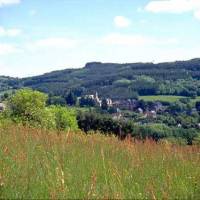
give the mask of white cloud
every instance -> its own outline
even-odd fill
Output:
[[[110,34],[101,39],[101,42],[104,44],[111,45],[115,45],[132,46],[136,46],[153,45],[170,45],[177,44],[178,42],[176,39],[172,38],[157,39],[141,35],[130,35],[117,33],[113,33],[111,34]]]
[[[14,37],[20,35],[22,31],[19,29],[8,29],[6,32],[7,36]]]
[[[179,13],[191,11],[191,1],[185,0],[160,0],[158,1],[153,1],[149,2],[145,8],[148,11],[156,13],[162,12]]]
[[[116,27],[121,28],[125,28],[130,26],[131,25],[131,21],[127,18],[123,16],[116,16],[114,19],[114,23]]]
[[[194,15],[195,18],[200,20],[200,10],[199,10],[195,12]]]
[[[117,33],[114,33],[110,34],[106,36],[102,39],[102,41],[104,44],[117,45],[143,45],[147,43],[148,41],[143,37],[139,35],[125,35]]]
[[[5,29],[5,28],[0,26],[0,37],[8,36],[9,37],[14,37],[20,35],[22,31],[19,29],[14,28],[12,29]]]
[[[71,48],[75,46],[76,46],[77,43],[78,42],[72,39],[64,38],[45,38],[47,39],[42,39],[37,41],[35,44],[36,46],[41,47],[48,47],[63,48]]]
[[[189,12],[193,12],[195,18],[200,19],[200,1],[198,0],[161,0],[155,1],[155,0],[150,2],[146,5],[145,10],[147,11],[155,13],[172,13],[179,14]]]
[[[0,44],[0,55],[5,55],[9,54],[16,53],[20,52],[20,49],[19,49],[15,46],[11,44],[1,43]]]
[[[47,49],[49,52],[49,50],[60,49],[70,49],[76,47],[78,43],[78,41],[73,39],[65,38],[55,37],[51,37],[53,38],[48,38],[42,39],[32,42],[28,44],[26,44],[26,49],[30,50],[31,51],[37,51],[41,49]]]
[[[7,6],[15,4],[17,4],[21,3],[21,0],[0,0],[0,7]]]

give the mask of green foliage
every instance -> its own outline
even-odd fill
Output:
[[[138,77],[137,75],[136,80],[132,81],[132,83],[131,88],[135,91],[137,91],[139,95],[145,95],[156,94],[158,89],[158,85],[156,84],[154,79],[151,77],[143,75],[139,76]]]
[[[164,124],[147,124],[149,125],[145,125],[144,128],[145,130],[146,128],[145,132],[147,132],[147,134],[145,138],[148,138],[146,137],[154,139],[156,141],[161,140],[159,139],[165,138],[171,136],[171,129],[167,126]]]
[[[170,95],[194,97],[200,96],[200,82],[199,78],[200,70],[200,59],[193,59],[193,60],[177,62],[153,64],[154,63],[130,63],[126,64],[104,63],[88,63],[84,68],[78,69],[68,69],[60,71],[56,71],[39,76],[22,79],[17,79],[6,77],[0,77],[0,92],[21,87],[30,87],[50,94],[51,93],[57,96],[64,96],[71,91],[77,96],[81,96],[88,92],[93,93],[98,91],[99,95],[105,98],[109,97],[122,99],[125,98],[131,98],[133,92],[138,93],[141,95]]]
[[[123,87],[126,87],[130,85],[132,82],[129,80],[125,79],[121,79],[116,81],[113,83],[115,86]]]
[[[197,136],[198,138],[198,134],[196,130],[194,129],[186,129],[182,132],[183,138],[185,138],[187,140],[187,144],[190,145],[194,144],[193,143],[193,141]]]
[[[49,96],[47,103],[49,105],[58,105],[65,106],[66,104],[66,102],[64,98],[60,96]]]
[[[200,131],[197,136],[194,138],[193,143],[195,145],[200,145]]]
[[[109,107],[108,109],[108,113],[111,114],[117,113],[118,109],[114,107]]]
[[[120,133],[120,122],[112,120],[113,119],[107,116],[102,115],[91,112],[87,112],[85,113],[79,113],[77,117],[79,128],[86,132],[90,131],[91,130],[97,131],[98,130],[106,134],[108,133],[111,134],[119,135]]]
[[[180,102],[181,101],[176,101],[178,102],[171,103],[169,107],[168,108],[169,111],[174,114],[182,112],[187,110],[187,106],[185,104]]]
[[[178,128],[174,126],[178,123],[172,120],[175,119],[164,119],[168,122],[162,123],[163,122],[157,123],[148,123],[143,125],[135,123],[131,120],[127,121],[120,121],[114,120],[110,117],[105,115],[96,114],[93,112],[87,112],[83,113],[79,113],[77,118],[78,122],[79,128],[86,132],[92,131],[99,131],[105,134],[113,134],[117,136],[122,139],[126,138],[129,134],[130,135],[135,138],[143,140],[150,139],[157,141],[164,139],[170,138],[176,140],[178,144],[182,140],[186,141],[187,145],[192,145],[194,140],[200,136],[197,130],[193,128],[194,122],[189,127],[185,127],[182,121],[183,127]],[[172,126],[167,125],[169,122]]]
[[[24,89],[17,91],[15,95],[11,97],[11,98],[8,103],[9,107],[10,108],[3,113],[5,119],[6,118],[11,118],[13,121],[25,124],[28,124],[32,126],[40,127],[48,129],[56,129],[60,131],[65,130],[71,129],[73,130],[77,130],[78,128],[76,117],[76,113],[73,109],[65,107],[58,106],[54,106],[46,107],[47,95],[44,94],[40,92],[31,90],[32,89]]]
[[[46,109],[50,112],[49,113],[53,114],[53,117],[55,121],[55,125],[57,130],[66,130],[70,129],[73,130],[77,130],[78,128],[77,122],[76,119],[76,115],[75,110],[66,107],[56,106],[51,106]]]
[[[44,94],[40,92],[31,90],[32,89],[22,89],[18,91],[17,91],[15,95],[10,98],[8,105],[10,109],[12,119],[23,121],[21,122],[27,122],[32,123],[41,124],[44,114],[43,114],[46,104],[47,99],[47,95]]]
[[[44,129],[52,130],[56,130],[57,126],[56,122],[55,115],[49,108],[50,107],[46,107],[43,111],[42,114],[41,118],[42,117],[41,123],[38,125],[36,126],[39,127],[40,127]]]
[[[108,110],[108,107],[107,100],[105,99],[102,100],[102,105],[101,106],[102,110]]]
[[[143,75],[139,76],[137,76],[136,79],[138,81],[149,83],[155,83],[155,79],[149,76]]]
[[[72,105],[76,105],[77,101],[77,97],[75,96],[73,92],[70,92],[65,98],[67,105],[74,106]]]
[[[5,92],[6,93],[11,93],[12,91],[13,90],[17,88],[18,88],[18,80],[20,79],[17,79],[5,76],[0,76],[0,96],[3,96]]]
[[[179,137],[184,138],[187,142],[188,145],[192,145],[194,140],[199,137],[199,133],[194,128],[186,129],[182,129],[174,128],[173,131],[173,136],[175,137]]]
[[[87,97],[82,97],[79,99],[79,103],[80,107],[95,107],[96,105],[96,103],[94,99]]]
[[[195,105],[196,109],[200,112],[200,101],[197,101]]]

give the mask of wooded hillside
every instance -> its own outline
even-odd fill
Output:
[[[87,93],[91,93],[97,91],[102,96],[116,98],[133,98],[138,95],[172,95],[191,96],[200,95],[200,59],[192,59],[194,60],[155,64],[151,63],[132,63],[122,64],[93,62],[87,63],[84,68],[74,69],[69,69],[47,73],[43,75],[27,78],[20,79],[5,77],[0,77],[1,91],[13,88],[28,87],[56,95],[63,95],[71,90],[78,96]]]

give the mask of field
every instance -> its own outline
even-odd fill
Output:
[[[194,99],[192,99],[192,102],[197,103],[195,102],[200,101],[200,96],[199,96]]]
[[[154,101],[167,102],[172,103],[177,101],[181,99],[182,98],[186,98],[182,96],[178,96],[162,95],[154,95],[152,96],[140,96],[139,99],[141,99],[145,101]]]
[[[181,99],[185,98],[187,97],[180,96],[164,95],[153,95],[151,96],[139,96],[139,99],[142,100],[152,102],[158,101],[163,102],[173,103]],[[200,96],[197,96],[197,97],[193,99],[194,98],[191,98],[191,102],[194,104],[198,101],[200,101]]]
[[[113,199],[200,199],[200,148],[195,146],[175,146],[167,143],[157,144],[152,141],[147,141],[143,143],[138,141],[132,142],[128,139],[123,142],[114,137],[97,134],[86,135],[81,133],[68,133],[41,131],[42,130],[10,125],[9,127],[0,125],[0,199],[59,199],[98,199],[96,198]]]

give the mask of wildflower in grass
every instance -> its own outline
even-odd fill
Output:
[[[96,173],[95,171],[92,175],[91,180],[91,185],[89,189],[88,196],[89,199],[91,196],[94,198],[96,194],[95,194],[94,190],[95,192],[95,187],[97,179]]]
[[[1,188],[5,185],[3,181],[3,178],[0,173],[0,188]]]
[[[5,154],[8,154],[9,152],[9,150],[7,146],[5,146],[4,151]]]
[[[64,191],[65,182],[64,177],[64,173],[62,169],[60,167],[60,170],[57,166],[56,170],[56,174],[58,186],[59,184],[62,188]]]

